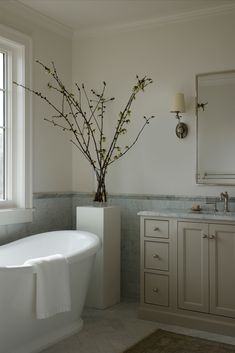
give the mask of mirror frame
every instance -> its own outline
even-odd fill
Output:
[[[198,163],[199,155],[198,148],[199,150],[198,135],[199,137],[198,120],[198,78],[204,76],[212,75],[221,74],[235,73],[234,69],[230,70],[228,70],[211,72],[196,74],[195,78],[196,94],[195,102],[196,122],[196,171],[195,175],[196,183],[197,185],[210,186],[234,186],[235,184],[235,179],[234,177],[234,182],[229,183],[225,183],[223,179],[222,178],[218,178],[216,182],[209,181],[207,182],[202,182],[199,177]]]

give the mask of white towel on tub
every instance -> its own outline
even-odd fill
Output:
[[[68,263],[66,259],[63,255],[58,254],[50,256],[26,260],[25,265],[31,265],[35,268],[36,272],[36,315],[38,319],[44,319],[52,316],[58,313],[69,311],[71,310],[71,300],[69,274],[69,267]]]

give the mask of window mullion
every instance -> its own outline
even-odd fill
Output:
[[[6,146],[7,142],[6,132],[7,116],[7,99],[8,95],[7,93],[8,85],[7,78],[8,80],[7,69],[8,66],[7,61],[7,54],[4,54],[4,58],[3,63],[4,66],[3,71],[4,83],[3,87],[4,91],[3,96],[4,94],[3,104],[4,108],[3,117],[3,161],[2,165],[3,175],[3,200],[7,199],[7,172],[7,166],[8,164],[6,152],[7,150]]]
[[[6,169],[6,154],[5,156],[6,147],[5,149],[6,137],[5,129],[6,123],[6,95],[7,95],[6,91],[7,87],[6,76],[6,54],[5,52],[1,52],[2,59],[1,62],[0,68],[1,72],[0,74],[2,86],[0,89],[1,96],[1,112],[2,120],[0,128],[2,140],[1,143],[0,158],[1,162],[0,167],[0,176],[1,174],[0,183],[0,199],[4,201],[5,199],[6,201],[6,175],[5,177]]]
[[[12,121],[12,79],[13,79],[12,75],[13,67],[12,59],[12,55],[9,51],[5,57],[5,86],[6,90],[5,95],[5,107],[4,136],[5,160],[4,167],[5,171],[4,175],[5,181],[5,200],[12,202],[13,195],[12,191],[13,187],[12,182],[13,182],[12,177],[13,162],[12,157],[12,143],[13,135],[12,137],[13,132]]]

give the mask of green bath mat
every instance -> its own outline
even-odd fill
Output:
[[[124,353],[235,353],[235,346],[216,342],[203,339],[195,337],[178,334],[162,330],[157,330],[157,331],[145,338],[141,341],[125,351]]]

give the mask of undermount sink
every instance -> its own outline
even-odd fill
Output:
[[[142,211],[138,212],[139,217],[140,216],[151,217],[169,217],[181,219],[195,219],[200,220],[200,219],[204,220],[225,221],[234,221],[235,223],[235,211],[230,212],[218,211],[215,212],[213,209],[203,209],[199,211],[194,211],[190,209],[184,209],[170,208],[162,209],[161,207],[161,209],[149,211]]]
[[[217,216],[228,216],[235,217],[235,212],[227,211],[229,212],[219,211],[209,210],[205,210],[201,209],[203,210],[197,211],[190,210],[189,213],[194,214],[212,215]]]

